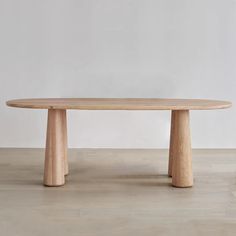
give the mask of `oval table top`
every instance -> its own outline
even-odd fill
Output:
[[[198,110],[219,109],[228,108],[232,106],[231,102],[225,101],[210,100],[196,99],[175,99],[153,98],[34,98],[32,99],[19,99],[7,101],[6,105],[13,107],[25,108],[42,109],[68,109],[91,110]]]

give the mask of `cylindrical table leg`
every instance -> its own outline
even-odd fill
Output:
[[[44,185],[49,186],[59,186],[64,185],[65,181],[64,173],[65,174],[64,168],[65,154],[65,146],[64,117],[65,111],[57,109],[49,109],[48,112],[47,134],[46,143],[45,158],[44,181]]]
[[[64,145],[63,143],[64,151],[64,174],[67,175],[69,174],[68,160],[67,149],[68,144],[67,143],[67,119],[66,110],[63,110],[63,129]]]
[[[171,114],[171,122],[170,137],[169,154],[168,172],[168,176],[171,177],[172,177],[172,167],[173,163],[174,145],[175,129],[175,124],[174,126],[175,118],[175,111],[172,111]]]
[[[181,110],[179,111],[173,111],[174,115],[174,133],[172,138],[173,140],[171,149],[172,151],[172,185],[176,187],[190,187],[193,185],[192,162],[191,138],[190,132],[189,111],[187,110]]]

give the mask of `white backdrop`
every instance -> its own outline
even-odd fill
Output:
[[[0,0],[0,147],[43,147],[45,142],[46,111],[9,108],[4,105],[6,100],[16,98],[43,97],[151,97],[206,98],[231,100],[236,103],[236,0],[82,0]],[[168,147],[169,133],[169,112],[157,111],[146,112],[94,111],[69,111],[68,116],[69,147],[159,148]],[[228,110],[208,111],[195,111],[191,113],[193,148],[236,148],[236,111],[234,107]]]

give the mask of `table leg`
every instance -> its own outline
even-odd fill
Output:
[[[171,177],[172,177],[172,170],[173,162],[174,146],[174,138],[176,135],[175,133],[176,131],[174,123],[175,121],[175,113],[177,112],[173,111],[171,113],[171,122],[170,137],[169,154],[168,172],[168,176]]]
[[[63,110],[63,128],[64,146],[63,144],[64,150],[64,174],[67,175],[69,174],[68,160],[67,149],[68,145],[67,140],[67,117],[66,110]]]
[[[67,148],[66,146],[67,142],[64,140],[68,139],[64,136],[66,136],[66,110],[53,109],[49,109],[48,112],[47,134],[46,143],[45,158],[44,181],[44,185],[49,186],[59,186],[64,185],[65,181],[64,175],[66,174],[65,170],[66,166],[65,164]]]
[[[171,134],[170,153],[170,157],[171,161],[170,166],[170,173],[172,176],[172,185],[176,187],[190,187],[193,185],[192,162],[191,136],[190,133],[189,110],[177,110],[172,112],[172,117],[171,132],[174,132]]]

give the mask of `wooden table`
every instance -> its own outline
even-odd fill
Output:
[[[67,109],[90,110],[171,110],[171,127],[170,138],[169,161],[168,175],[172,178],[172,185],[176,187],[190,187],[193,185],[191,140],[190,133],[189,110],[198,110],[221,109],[231,107],[231,103],[226,101],[205,100],[195,99],[184,99],[132,98],[47,98],[43,99],[21,99],[8,101],[7,105],[12,107],[42,109],[48,109],[47,135],[46,142],[45,158],[44,179],[44,185],[49,186],[60,186],[65,184],[65,177],[68,173],[67,146],[67,130],[66,111]]]

